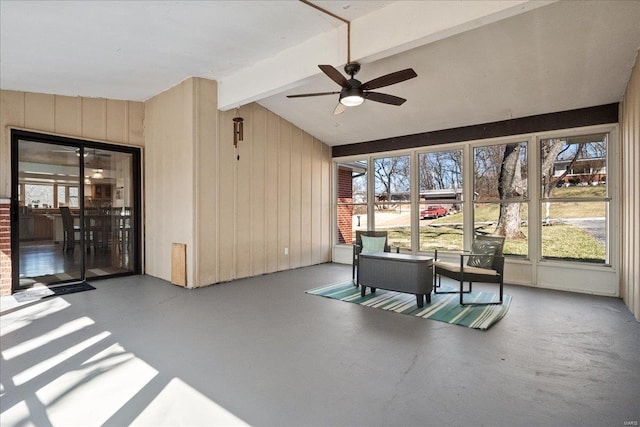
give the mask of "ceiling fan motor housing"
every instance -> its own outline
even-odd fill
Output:
[[[347,63],[344,67],[345,73],[353,78],[354,75],[358,73],[361,67],[359,63],[355,62],[349,62],[351,63]]]

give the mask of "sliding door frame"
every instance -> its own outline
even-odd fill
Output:
[[[142,200],[141,149],[137,147],[120,145],[101,142],[15,129],[11,129],[11,252],[12,274],[12,293],[20,289],[19,266],[19,202],[18,197],[19,175],[19,152],[18,147],[19,141],[23,140],[54,145],[70,146],[80,149],[79,177],[84,177],[84,167],[83,154],[86,149],[99,149],[128,154],[132,155],[132,164],[131,177],[133,196],[133,238],[132,251],[134,256],[133,271],[91,278],[93,280],[138,274],[142,274]],[[80,248],[82,252],[81,261],[81,280],[84,281],[86,277],[86,254],[83,239],[80,239]],[[81,215],[84,215],[84,187],[82,179],[79,179],[79,206]],[[82,228],[85,221],[81,221]]]

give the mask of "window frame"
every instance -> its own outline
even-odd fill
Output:
[[[610,232],[608,233],[607,264],[583,263],[553,259],[541,259],[541,226],[537,225],[540,221],[540,193],[539,139],[566,137],[596,133],[608,133],[607,168],[607,182],[610,201],[607,218],[607,230],[615,230],[619,223],[620,202],[619,169],[611,166],[619,164],[619,131],[617,122],[605,124],[545,131],[491,138],[425,146],[415,148],[339,157],[333,158],[334,172],[336,163],[367,159],[368,167],[372,168],[372,159],[388,156],[410,155],[412,164],[412,212],[416,212],[419,194],[418,169],[418,153],[463,149],[463,199],[467,201],[473,200],[473,174],[468,172],[473,169],[473,148],[515,142],[527,142],[527,168],[528,184],[527,197],[524,202],[528,203],[528,225],[529,229],[527,258],[507,256],[506,265],[524,271],[526,265],[532,265],[531,277],[521,283],[536,283],[539,268],[578,268],[584,270],[615,273],[621,245],[613,241]],[[474,221],[473,214],[473,203],[463,203],[464,221],[464,249],[471,248]],[[419,213],[412,216],[412,252],[430,255],[432,253],[419,251]],[[373,200],[373,174],[369,174],[368,194],[368,204]],[[340,248],[345,246],[337,243],[337,226],[334,224],[334,256],[340,252]],[[370,227],[375,227],[373,212],[370,205],[367,211]],[[332,204],[337,202],[334,184],[334,196]],[[334,259],[344,259],[337,255]],[[334,206],[334,220],[336,211]]]
[[[600,125],[582,128],[568,129],[536,134],[536,158],[535,169],[540,185],[536,185],[534,190],[538,194],[536,212],[538,217],[536,254],[537,264],[558,265],[572,264],[583,268],[614,267],[619,251],[619,243],[617,248],[612,241],[612,229],[619,221],[618,217],[620,198],[619,173],[610,174],[612,164],[617,164],[619,146],[617,126],[607,125]],[[545,198],[542,193],[542,171],[541,140],[588,136],[593,134],[604,134],[606,139],[606,189],[604,197],[586,197],[582,198],[568,197],[555,197]],[[542,222],[544,218],[543,210],[545,202],[554,203],[567,203],[576,202],[581,203],[600,202],[605,203],[605,258],[603,263],[543,256],[543,246],[542,235],[543,229]],[[617,193],[613,190],[617,188]]]

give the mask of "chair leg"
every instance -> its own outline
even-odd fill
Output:
[[[352,280],[355,286],[357,286],[357,282],[355,280],[356,262],[357,261],[353,260],[352,269]]]
[[[460,305],[465,306],[476,306],[497,305],[502,305],[503,303],[503,284],[502,280],[499,284],[499,301],[495,302],[491,302],[471,303],[466,303],[464,302],[462,296],[462,292],[460,295]]]
[[[436,275],[434,275],[434,280],[433,293],[436,294],[459,294],[460,292],[465,293],[470,293],[471,291],[470,289],[465,291],[464,289],[463,291],[462,281],[461,284],[460,290],[444,291],[438,291],[439,288],[441,288],[441,275],[437,273],[437,285],[436,282]]]

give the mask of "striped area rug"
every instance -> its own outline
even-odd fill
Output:
[[[475,329],[486,330],[506,315],[512,298],[504,294],[503,305],[471,306],[459,306],[459,294],[431,294],[431,303],[427,304],[422,308],[417,307],[415,295],[378,289],[372,295],[368,288],[366,296],[361,297],[360,288],[354,286],[352,281],[320,287],[306,291],[306,293],[380,309],[463,326]],[[484,292],[475,292],[465,295],[465,302],[487,302],[498,301],[498,295]]]

